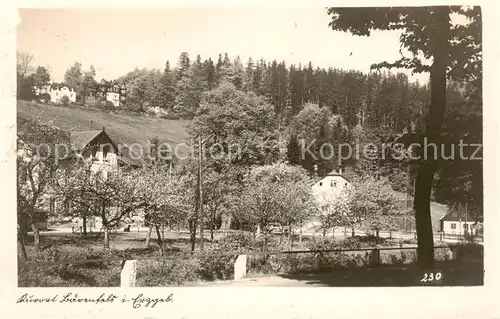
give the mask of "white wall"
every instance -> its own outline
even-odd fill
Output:
[[[61,89],[57,90],[50,90],[49,93],[51,97],[51,101],[54,102],[60,102],[63,96],[67,96],[72,103],[76,102],[76,92],[66,87],[62,87]]]
[[[107,92],[106,96],[106,100],[112,102],[115,107],[118,107],[120,104],[120,97],[119,93],[111,92]]]
[[[346,179],[341,176],[336,175],[334,176],[327,176],[321,180],[315,183],[312,187],[312,191],[316,199],[321,202],[337,198],[341,193],[344,188],[350,184]]]
[[[464,233],[464,229],[465,221],[459,222],[448,221],[444,221],[443,224],[443,229],[446,234],[454,234],[458,235]],[[467,221],[469,231],[471,228],[471,226],[475,223],[472,221]],[[455,229],[452,229],[452,224],[455,224]]]

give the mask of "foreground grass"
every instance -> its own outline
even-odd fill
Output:
[[[90,120],[92,120],[92,126],[94,130],[99,130],[105,127],[107,132],[118,140],[128,144],[139,143],[144,143],[157,136],[160,140],[170,143],[172,147],[188,139],[188,135],[185,129],[185,121],[179,120],[171,120],[121,114],[112,114],[108,111],[91,109],[56,106],[23,101],[18,101],[17,106],[17,117],[29,120],[41,116],[45,121],[53,120],[55,125],[67,131],[86,131],[90,129]]]

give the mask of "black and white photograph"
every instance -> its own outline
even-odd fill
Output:
[[[104,7],[88,8],[19,8],[16,55],[17,87],[16,95],[17,229],[17,287],[52,287],[423,287],[484,286],[484,247],[485,225],[483,179],[483,12],[481,6],[445,6],[355,7],[253,7],[179,6],[151,8]]]

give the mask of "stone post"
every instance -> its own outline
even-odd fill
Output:
[[[378,249],[373,249],[370,255],[370,266],[379,266],[380,264],[380,250]]]
[[[134,287],[136,286],[137,264],[137,260],[126,260],[124,264],[121,273],[121,277],[120,286],[123,287]]]
[[[234,280],[239,280],[245,278],[247,273],[247,255],[239,255],[236,260],[234,264]]]
[[[315,270],[320,270],[321,268],[321,255],[320,253],[316,253],[313,258],[314,258],[313,261],[313,266]]]

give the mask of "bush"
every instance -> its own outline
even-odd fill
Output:
[[[183,259],[172,261],[161,260],[145,261],[141,261],[139,264],[139,268],[137,280],[138,286],[147,287],[161,286],[178,285],[188,282],[193,282],[198,280],[201,278],[200,273],[200,267],[199,260],[193,258],[191,259]]]
[[[115,104],[114,106],[113,102],[109,101],[107,101],[104,103],[104,107],[106,110],[113,111],[115,110]]]
[[[19,261],[18,269],[19,275],[18,285],[24,287],[84,287],[91,286],[108,287],[119,286],[120,280],[120,272],[121,266],[119,262],[100,262],[81,264],[66,264],[50,266],[29,266]],[[95,259],[102,258],[110,258],[113,254],[109,251],[104,251],[87,248],[77,251],[66,251],[54,247],[46,249],[30,258],[30,262],[38,263],[53,262],[67,260]]]
[[[47,104],[48,103],[50,102],[51,98],[50,94],[46,93],[42,93],[44,94],[40,94],[38,99],[42,102]]]
[[[68,96],[64,95],[61,99],[61,102],[64,106],[68,106],[70,102],[70,100]]]
[[[164,118],[165,119],[169,118],[169,112],[159,107],[147,107],[146,112],[148,115],[160,118]]]

